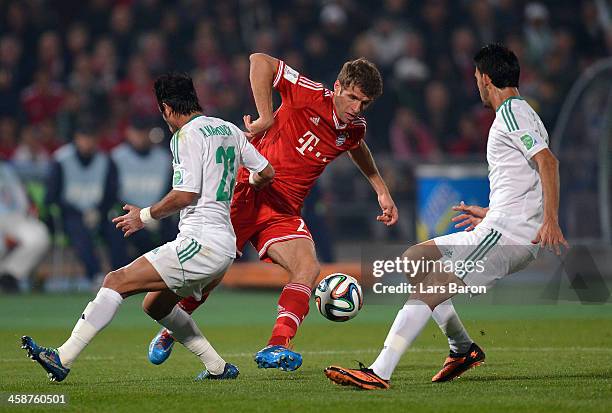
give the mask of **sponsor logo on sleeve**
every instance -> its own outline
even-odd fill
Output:
[[[299,74],[296,70],[287,65],[285,65],[283,75],[285,79],[294,84],[296,84],[298,80]]]
[[[528,134],[524,135],[520,138],[520,139],[527,150],[530,150],[534,146],[536,142],[534,138]]]
[[[181,185],[183,182],[183,171],[180,169],[178,169],[174,171],[173,178],[173,186]]]

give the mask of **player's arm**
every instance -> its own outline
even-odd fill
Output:
[[[388,226],[395,224],[398,219],[398,211],[388,189],[386,184],[380,174],[370,151],[365,141],[361,140],[358,146],[348,152],[351,159],[368,180],[376,193],[378,197],[378,201],[383,213],[377,217],[378,221],[382,222]]]
[[[124,231],[124,237],[128,237],[135,232],[143,228],[145,224],[161,219],[174,214],[193,203],[197,198],[199,194],[191,192],[187,192],[173,189],[160,201],[149,207],[142,209],[136,206],[128,204],[124,205],[123,210],[128,212],[124,215],[112,219],[115,224],[117,229]]]
[[[563,235],[558,222],[559,196],[560,191],[559,162],[548,146],[548,137],[542,133],[542,128],[534,122],[532,118],[524,111],[520,111],[515,114],[515,130],[509,130],[508,136],[516,148],[524,155],[526,159],[537,164],[539,174],[542,187],[542,192],[544,207],[544,216],[543,223],[532,243],[547,247],[558,255],[560,254],[560,245],[570,248]]]
[[[249,138],[270,128],[274,122],[273,111],[272,91],[275,76],[279,68],[279,60],[263,53],[255,53],[250,55],[250,73],[249,75],[252,91],[259,117],[255,121],[251,121],[251,115],[245,115],[243,119],[247,132]]]
[[[176,213],[190,205],[192,205],[198,197],[198,193],[182,191],[173,189],[161,200],[150,207],[150,214],[152,219],[157,220],[167,217]]]
[[[544,148],[531,157],[537,164],[542,185],[544,208],[544,218],[543,223],[532,243],[536,244],[539,243],[543,247],[548,246],[553,249],[557,255],[561,254],[559,246],[563,244],[566,248],[570,248],[564,237],[559,225],[558,217],[560,185],[559,172],[559,162],[553,153],[548,148]]]

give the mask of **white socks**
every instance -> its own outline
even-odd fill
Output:
[[[71,368],[72,364],[79,354],[89,343],[97,333],[110,323],[117,311],[123,300],[119,293],[111,289],[102,287],[99,291],[95,299],[88,304],[80,317],[73,330],[70,337],[58,350],[61,362],[64,367]]]
[[[202,334],[190,315],[188,314],[177,305],[173,309],[167,316],[157,322],[171,331],[174,338],[202,360],[209,372],[214,375],[222,374],[226,363],[218,354]]]
[[[99,291],[95,299],[88,304],[80,317],[73,330],[70,337],[58,350],[62,365],[70,369],[73,362],[98,332],[108,325],[115,315],[123,300],[119,293],[111,289],[102,287]],[[172,331],[173,337],[201,359],[210,373],[215,375],[223,373],[225,366],[225,362],[203,336],[193,320],[186,312],[176,305],[169,315],[158,321],[162,325]]]
[[[375,361],[370,367],[377,375],[386,380],[389,380],[401,357],[408,348],[420,333],[427,323],[432,313],[431,309],[423,302],[419,300],[408,300],[404,306],[398,313],[385,340],[383,349]]]
[[[469,349],[473,341],[471,339],[458,316],[450,298],[444,302],[438,305],[433,311],[432,316],[440,328],[443,333],[447,336],[450,350],[456,353],[466,353]]]

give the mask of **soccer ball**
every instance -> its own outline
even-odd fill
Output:
[[[361,287],[355,278],[345,274],[339,273],[335,273],[327,276],[319,283],[314,293],[318,310],[327,319],[337,322],[346,321],[356,316],[363,304],[363,297]]]

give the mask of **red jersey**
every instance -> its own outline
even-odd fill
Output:
[[[333,105],[333,93],[322,85],[303,76],[280,60],[273,86],[281,93],[282,103],[274,115],[275,120],[273,126],[264,133],[257,136],[251,141],[261,154],[266,157],[274,168],[276,173],[273,183],[260,192],[268,205],[278,212],[299,215],[304,200],[317,179],[328,164],[344,152],[356,148],[365,135],[366,123],[364,117],[358,117],[348,124],[342,123],[336,115]],[[238,182],[248,185],[249,172],[243,168],[238,175]],[[236,196],[242,198],[246,196],[246,192],[237,191]]]

